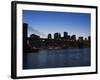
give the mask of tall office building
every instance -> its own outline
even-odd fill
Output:
[[[59,33],[58,32],[58,37],[61,38],[61,34]]]
[[[68,37],[68,32],[64,32],[64,38],[67,39]]]
[[[91,40],[91,38],[92,37],[88,36],[88,40]]]
[[[54,39],[60,39],[61,38],[61,34],[59,33],[55,33],[54,35]]]
[[[50,34],[48,34],[48,39],[52,39],[52,35]]]

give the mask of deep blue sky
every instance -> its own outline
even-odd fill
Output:
[[[23,21],[24,23],[28,23],[31,28],[32,29],[33,27],[33,31],[31,30],[28,30],[28,35],[30,35],[32,33],[36,33],[37,30],[37,33],[45,34],[48,35],[48,33],[51,33],[52,35],[57,32],[60,32],[61,34],[61,36],[63,36],[63,32],[68,32],[69,35],[73,35],[74,33],[78,38],[79,36],[88,37],[90,34],[90,28],[91,24],[90,26],[91,15],[87,13],[78,13],[62,12],[57,12],[41,11],[35,11],[27,10],[23,10]]]

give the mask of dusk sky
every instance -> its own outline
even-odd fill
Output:
[[[50,32],[52,35],[52,37],[54,33],[59,32],[60,32],[62,37],[63,37],[63,32],[68,32],[69,35],[71,35],[75,34],[77,38],[78,37],[80,36],[87,37],[90,35],[90,28],[91,24],[90,26],[91,22],[90,24],[91,19],[91,15],[88,13],[78,13],[62,12],[58,12],[42,11],[35,11],[27,10],[23,10],[23,23],[28,23],[29,26],[28,31],[28,36],[33,33],[35,34],[39,34],[37,35],[42,34],[39,36],[43,37],[47,37],[45,36],[48,35]]]

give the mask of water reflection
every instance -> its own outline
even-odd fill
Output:
[[[79,48],[75,49],[75,48],[73,49],[56,49],[58,50],[53,49],[49,50],[51,49],[43,49],[36,53],[24,53],[23,60],[23,69],[33,69],[46,68],[50,68],[65,67],[73,67],[78,66],[76,67],[81,66],[90,66],[91,63],[90,62],[91,58],[90,60],[90,48]]]

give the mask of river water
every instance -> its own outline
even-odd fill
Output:
[[[89,48],[71,48],[69,49],[42,49],[38,52],[30,53],[24,53],[23,56],[23,69],[36,69],[47,68],[51,68],[66,67],[75,67],[86,66],[90,66],[91,64],[91,49]]]

